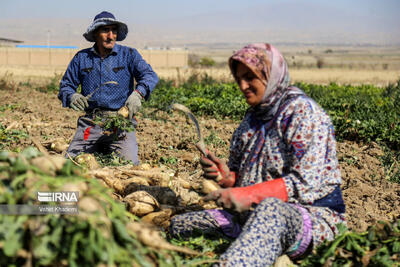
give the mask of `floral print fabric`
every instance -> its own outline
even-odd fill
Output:
[[[293,258],[302,254],[307,249],[311,239],[310,224],[305,225],[303,222],[304,218],[309,222],[309,215],[306,211],[302,212],[299,208],[292,204],[285,203],[278,199],[274,198],[267,198],[261,202],[249,216],[243,226],[243,231],[235,233],[235,237],[239,235],[227,250],[221,255],[220,260],[227,266],[268,266],[273,264],[278,256],[284,253],[292,253]],[[196,231],[203,234],[227,234],[227,230],[226,225],[221,225],[218,221],[218,212],[224,212],[224,216],[229,222],[230,234],[232,229],[240,229],[239,223],[235,221],[233,216],[222,210],[207,210],[187,213],[175,216],[171,221],[171,234],[175,236],[190,236]]]
[[[335,224],[344,222],[344,216],[328,208],[311,206],[314,202],[332,193],[341,183],[341,177],[336,152],[336,144],[333,127],[329,117],[319,105],[298,88],[289,86],[289,77],[287,65],[279,51],[270,44],[251,44],[238,51],[231,57],[230,62],[232,73],[234,73],[233,61],[239,61],[254,70],[267,73],[266,69],[270,68],[270,73],[266,80],[269,96],[257,107],[249,109],[242,122],[233,134],[228,165],[230,169],[238,174],[235,186],[247,186],[278,178],[284,179],[290,203],[297,203],[305,207],[312,214],[313,220],[317,226],[320,219],[327,223],[329,228],[336,232]],[[313,241],[318,243],[328,236],[315,235]],[[263,53],[267,56],[258,56]]]
[[[266,84],[266,91],[261,104],[250,108],[241,123],[232,136],[228,167],[237,173],[235,187],[243,187],[283,177],[288,195],[288,204],[273,198],[267,198],[260,203],[254,211],[239,214],[239,221],[245,216],[245,224],[240,235],[220,259],[231,261],[227,266],[263,266],[272,264],[276,258],[286,251],[293,255],[300,254],[295,247],[304,247],[311,239],[307,231],[307,242],[298,239],[305,234],[303,224],[312,225],[312,242],[315,247],[325,240],[332,240],[338,231],[336,225],[345,222],[344,213],[340,213],[326,206],[313,206],[314,203],[330,196],[332,192],[340,191],[341,177],[336,152],[336,144],[333,127],[329,117],[319,105],[298,88],[289,86],[289,75],[286,62],[277,49],[268,44],[251,44],[240,50],[230,58],[229,63],[232,72],[235,77],[235,63],[241,62],[250,68]],[[189,216],[179,215],[171,222],[171,229],[183,225],[182,220],[191,225],[198,220],[202,220],[204,213],[207,222],[213,217],[213,229],[220,229],[218,222],[209,212],[198,212]]]
[[[229,164],[230,169],[238,173],[237,180],[235,186],[247,186],[277,178],[284,179],[289,198],[288,202],[300,204],[310,212],[314,224],[318,225],[320,220],[324,221],[333,232],[337,233],[336,224],[344,222],[344,216],[328,208],[312,206],[313,202],[326,196],[335,190],[341,183],[340,171],[336,155],[336,144],[332,125],[329,118],[317,104],[307,96],[303,95],[291,99],[283,103],[273,122],[264,123],[254,118],[250,111],[232,136]],[[314,241],[319,243],[329,236],[315,232]]]

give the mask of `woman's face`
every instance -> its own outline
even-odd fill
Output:
[[[266,89],[266,87],[261,79],[258,78],[247,66],[240,62],[239,61],[236,70],[236,76],[237,82],[241,90],[245,97],[248,104],[253,107],[261,103]]]

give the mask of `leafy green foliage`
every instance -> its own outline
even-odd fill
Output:
[[[312,254],[308,256],[301,262],[301,266],[331,266],[335,267],[344,266],[383,266],[387,267],[396,266],[400,266],[400,220],[391,223],[385,222],[380,222],[375,225],[369,227],[367,231],[360,233],[349,231],[342,225],[340,227],[340,233],[333,241],[325,242],[317,248]]]
[[[11,111],[16,109],[20,107],[20,105],[18,104],[6,104],[1,106],[0,107],[0,112],[3,112],[7,110],[11,110]]]
[[[151,249],[143,245],[134,235],[127,231],[125,225],[134,218],[125,210],[125,205],[114,200],[110,195],[109,189],[104,187],[95,179],[89,179],[81,175],[81,169],[75,166],[71,161],[67,160],[61,169],[58,169],[56,175],[48,175],[32,161],[41,154],[35,149],[29,148],[18,154],[5,151],[0,151],[0,205],[22,204],[29,205],[38,205],[36,193],[40,191],[70,191],[63,189],[73,186],[79,190],[79,200],[86,199],[86,205],[79,206],[79,215],[48,214],[39,216],[35,215],[8,215],[0,214],[0,266],[97,266],[101,264],[109,266],[177,266],[176,260],[181,260],[177,253]]]
[[[386,179],[393,182],[400,183],[400,163],[399,165],[400,159],[400,151],[391,151],[390,149],[386,149],[385,153],[382,157],[381,160],[384,166]]]
[[[172,81],[161,80],[152,94],[150,101],[146,102],[144,106],[160,109],[165,111],[169,110],[169,106],[173,103],[180,103],[188,107],[191,111],[197,115],[207,115],[219,118],[228,117],[238,119],[242,118],[243,115],[247,108],[247,105],[241,93],[237,88],[236,84],[230,83],[220,83],[205,75],[199,78],[198,76],[194,75],[179,87],[174,87]]]
[[[175,157],[169,157],[161,156],[159,161],[161,164],[172,165],[176,165],[178,163],[178,159]]]
[[[399,122],[400,114],[400,79],[397,85],[391,85],[385,88],[380,88],[369,85],[355,86],[340,86],[333,83],[327,86],[316,85],[300,83],[295,85],[304,90],[308,95],[314,99],[327,111],[331,118],[335,127],[337,137],[341,139],[370,142],[373,141],[386,144],[393,149],[400,149],[400,126]]]
[[[27,81],[19,82],[19,86],[27,87],[29,88],[33,88],[33,86],[29,78]]]
[[[25,131],[15,130],[6,130],[6,129],[0,122],[0,149],[3,149],[11,145],[12,144],[19,142],[20,140],[28,137],[27,133],[23,132]]]
[[[62,77],[62,75],[56,74],[49,80],[51,81],[44,86],[37,87],[36,90],[40,91],[41,92],[51,93],[55,93],[59,91],[59,87],[60,81]]]
[[[211,67],[215,65],[216,64],[215,60],[210,57],[202,57],[199,62],[198,64],[201,66],[206,67]]]
[[[117,114],[113,115],[110,115],[103,117],[96,116],[95,123],[101,125],[101,126],[105,131],[109,131],[111,133],[118,129],[122,131],[130,132],[134,132],[135,128],[132,122],[132,121]]]
[[[194,67],[212,67],[216,65],[216,64],[215,60],[210,57],[207,56],[200,58],[200,56],[195,54],[189,54],[188,63],[189,66]]]
[[[400,149],[400,81],[395,85],[391,85],[385,88],[381,88],[370,85],[354,86],[349,85],[341,86],[333,83],[329,85],[317,85],[301,83],[295,84],[324,108],[331,118],[335,128],[337,138],[342,139],[368,142],[373,141],[384,144],[393,149]],[[244,116],[248,106],[242,94],[235,83],[219,82],[206,75],[193,75],[179,87],[174,86],[172,81],[161,80],[152,94],[151,99],[144,106],[160,109],[166,111],[172,103],[180,103],[186,106],[196,115],[212,116],[218,119],[227,118],[239,120]]]
[[[223,147],[227,146],[227,145],[224,140],[219,137],[215,132],[216,131],[211,130],[210,134],[206,137],[204,139],[205,144],[209,145],[213,145],[213,147]]]
[[[107,166],[122,166],[130,164],[132,164],[132,161],[128,160],[126,160],[123,158],[119,156],[114,152],[105,154],[99,153],[94,153],[96,160],[102,167]]]
[[[213,263],[218,262],[218,256],[224,253],[233,241],[233,240],[221,235],[205,235],[202,233],[194,233],[191,237],[185,238],[173,238],[169,241],[173,244],[180,246],[184,246],[200,252],[204,254],[204,256],[193,259],[187,260],[183,260],[183,265],[187,265],[189,263],[195,265],[201,264],[201,266],[211,266]]]

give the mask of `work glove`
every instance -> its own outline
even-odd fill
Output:
[[[284,180],[280,178],[245,187],[239,187],[222,189],[214,191],[210,193],[206,196],[204,198],[205,201],[211,200],[215,200],[217,204],[224,207],[229,209],[233,208],[239,212],[245,211],[250,209],[253,203],[258,204],[266,198],[271,197],[277,198],[285,202],[289,201],[288,200],[288,196]]]
[[[227,165],[224,161],[218,158],[207,150],[207,157],[203,156],[200,160],[201,165],[204,173],[203,176],[208,179],[212,179],[216,181],[220,185],[224,187],[232,187],[235,183],[236,177],[236,173],[231,171]]]
[[[130,119],[131,120],[136,113],[140,110],[141,106],[141,102],[143,98],[141,94],[139,92],[135,91],[128,97],[128,98],[126,102],[125,103],[125,107],[126,105],[129,111],[128,119]]]
[[[73,110],[78,111],[84,111],[89,106],[88,103],[87,98],[82,95],[83,94],[77,93],[75,93],[71,96],[70,101],[70,106]]]

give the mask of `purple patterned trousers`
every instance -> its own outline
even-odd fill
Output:
[[[235,237],[235,240],[220,258],[223,266],[267,266],[272,265],[279,256],[285,253],[294,258],[303,254],[312,242],[312,224],[310,216],[306,210],[299,205],[286,203],[276,198],[267,198],[261,202],[249,216],[243,226],[236,222],[234,216],[226,211],[222,210],[208,210],[183,214],[175,216],[171,221],[170,231],[173,236],[188,236],[196,230],[200,230],[203,233],[222,233],[230,237]]]

